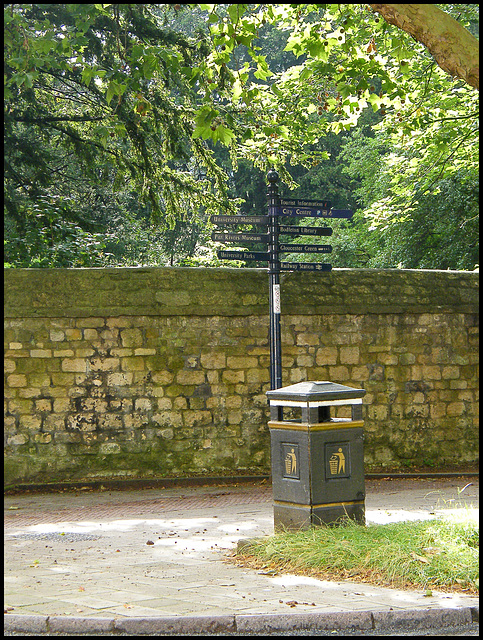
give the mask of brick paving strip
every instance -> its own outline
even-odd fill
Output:
[[[4,528],[9,529],[56,521],[70,521],[81,517],[80,511],[85,511],[86,518],[93,519],[115,519],[138,516],[146,516],[153,517],[164,512],[182,511],[215,507],[235,506],[240,504],[267,503],[272,502],[272,491],[270,486],[250,491],[210,493],[193,496],[166,497],[153,499],[131,501],[114,505],[109,503],[88,505],[80,505],[74,508],[50,508],[45,510],[28,513],[14,510],[4,512]]]

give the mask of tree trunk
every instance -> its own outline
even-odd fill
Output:
[[[369,6],[389,23],[394,25],[411,35],[426,47],[440,67],[449,74],[460,78],[474,88],[479,89],[479,41],[466,29],[453,18],[433,4],[370,4]]]

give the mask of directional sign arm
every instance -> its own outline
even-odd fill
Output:
[[[267,234],[236,233],[219,233],[215,232],[211,234],[211,239],[215,241],[226,242],[254,242],[269,243],[269,235]]]
[[[281,262],[280,267],[281,271],[332,271],[332,265],[325,263],[297,263]]]
[[[331,236],[333,232],[332,227],[311,227],[301,226],[279,225],[279,230],[280,234],[293,235],[327,236]]]
[[[291,244],[287,244],[281,243],[280,246],[280,252],[317,253],[328,253],[332,252],[332,246],[328,245],[313,245]]]
[[[331,209],[331,202],[327,200],[314,200],[292,199],[283,198],[279,201],[281,206],[299,207],[311,207],[323,209]]]
[[[219,250],[217,253],[218,258],[224,259],[235,260],[245,260],[268,261],[270,258],[270,254],[263,252],[238,251]]]
[[[210,217],[210,221],[214,224],[227,224],[231,225],[244,224],[257,224],[268,225],[270,221],[270,217],[268,215],[256,216],[232,215],[214,215]]]

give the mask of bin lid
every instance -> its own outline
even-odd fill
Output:
[[[334,401],[340,401],[336,404],[345,404],[341,400],[348,400],[347,404],[352,404],[351,400],[362,398],[366,392],[364,389],[358,389],[327,381],[307,381],[274,390],[270,390],[266,394],[269,400],[270,404],[279,405],[296,403],[311,404],[319,405],[320,403],[329,404]]]

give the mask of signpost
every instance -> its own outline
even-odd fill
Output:
[[[269,238],[268,234],[235,233],[213,233],[211,236],[212,240],[224,242],[239,242],[241,241],[269,243]]]
[[[269,279],[270,345],[270,414],[272,481],[274,492],[274,526],[296,530],[315,524],[335,523],[342,514],[364,523],[364,489],[361,409],[363,390],[353,389],[325,381],[292,385],[282,389],[282,367],[280,317],[281,313],[280,272],[290,271],[331,272],[332,264],[317,262],[282,262],[279,254],[290,253],[323,254],[332,252],[332,245],[280,242],[279,235],[316,237],[333,235],[330,227],[291,226],[279,224],[283,216],[299,218],[352,218],[352,210],[333,209],[328,201],[281,199],[278,192],[278,173],[272,168],[268,173],[268,216],[212,216],[211,221],[218,224],[266,225],[268,233],[234,232],[216,232],[212,234],[212,240],[242,244],[258,243],[266,245],[268,251],[219,250],[216,255],[223,259],[254,260],[268,263]],[[353,405],[350,428],[343,429],[331,424],[329,403],[358,405],[356,410]],[[283,424],[283,405],[301,408],[301,422]]]
[[[265,225],[269,233],[233,232],[213,232],[212,240],[223,242],[234,242],[242,245],[253,242],[267,244],[268,252],[231,250],[221,250],[216,253],[220,259],[249,260],[268,262],[269,278],[270,336],[270,382],[272,390],[282,387],[280,320],[281,307],[280,284],[280,271],[331,271],[332,267],[327,263],[316,263],[280,262],[279,253],[330,253],[333,248],[329,245],[301,244],[279,242],[279,234],[298,236],[304,235],[313,236],[332,236],[332,229],[328,227],[293,226],[280,224],[280,217],[311,218],[351,218],[353,214],[351,210],[331,208],[331,203],[327,200],[284,199],[279,196],[277,183],[280,175],[272,168],[267,175],[269,184],[268,195],[268,215],[253,216],[241,215],[221,215],[211,216],[210,222],[220,225]]]

